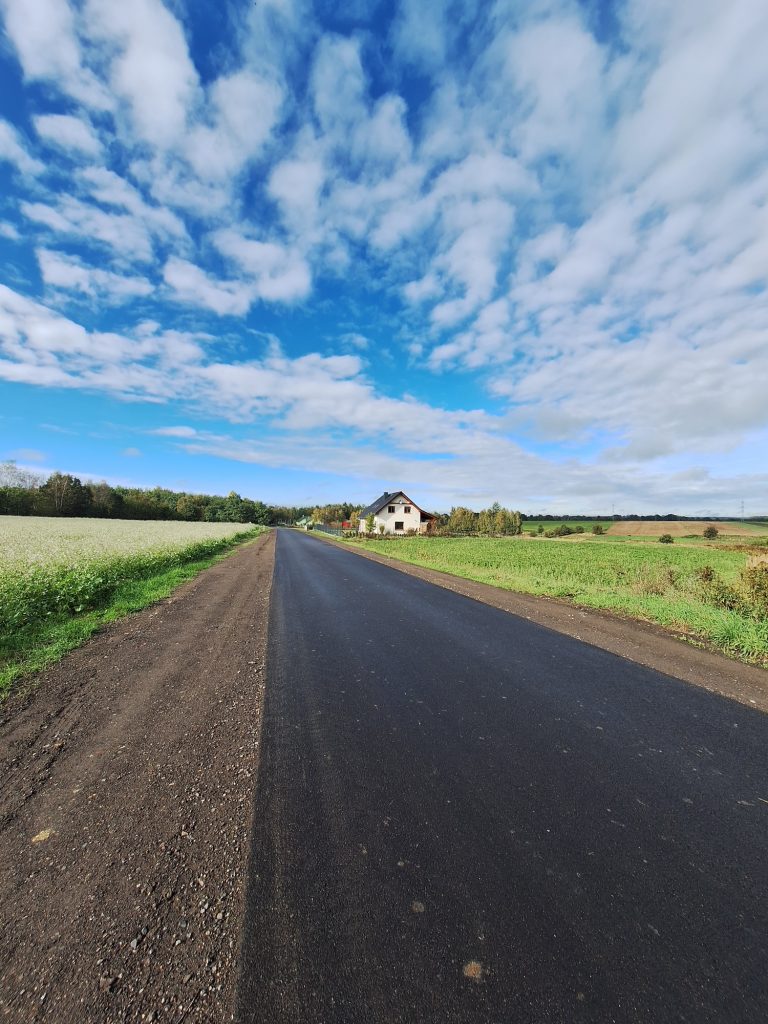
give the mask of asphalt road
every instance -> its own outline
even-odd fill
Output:
[[[768,1019],[768,716],[305,535],[281,531],[278,540],[271,609],[267,691],[238,1005],[239,1020],[267,1024],[584,1022],[759,1023]]]

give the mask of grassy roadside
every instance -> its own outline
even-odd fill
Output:
[[[662,625],[728,655],[768,668],[768,617],[764,609],[765,595],[749,592],[749,580],[745,578],[745,551],[698,547],[671,548],[652,543],[629,545],[600,539],[600,543],[571,543],[555,540],[456,538],[404,538],[393,541],[341,541],[388,557],[509,590],[564,599],[583,607],[603,609],[623,616]],[[754,586],[763,587],[762,580],[753,580]]]
[[[76,615],[62,614],[29,623],[23,627],[0,635],[0,704],[7,697],[14,683],[23,677],[52,665],[69,652],[81,645],[104,625],[144,608],[167,597],[181,585],[229,556],[245,544],[253,543],[264,531],[260,529],[257,533],[228,542],[224,542],[217,552],[169,567],[146,577],[124,580],[93,609]]]

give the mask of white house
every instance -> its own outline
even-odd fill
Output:
[[[426,533],[430,524],[436,517],[420,508],[402,491],[386,492],[375,501],[360,512],[359,533],[366,533],[366,520],[369,515],[374,515],[374,534],[382,533],[380,528],[383,524],[383,533],[404,535],[411,531]]]

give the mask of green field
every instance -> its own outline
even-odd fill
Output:
[[[0,693],[6,691],[13,680],[54,660],[86,638],[103,623],[167,595],[174,587],[203,569],[229,548],[262,532],[263,528],[226,523],[157,522],[4,516],[0,518]]]
[[[626,539],[594,538],[584,541],[515,538],[503,539],[461,538],[405,538],[392,541],[344,541],[397,559],[511,590],[566,599],[582,606],[606,609],[627,616],[660,624],[744,660],[768,665],[768,609],[761,594],[762,576],[744,581],[745,551],[709,546],[665,546],[652,541],[626,543]]]
[[[578,527],[582,527],[585,533],[590,533],[594,525],[599,524],[606,530],[614,523],[612,521],[596,520],[575,521],[573,520],[558,520],[556,519],[550,520],[525,519],[522,523],[523,531],[527,533],[535,533],[540,525],[543,530],[551,530],[564,525],[574,530]]]

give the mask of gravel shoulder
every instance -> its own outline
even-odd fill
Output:
[[[47,1020],[57,1024],[156,1021],[220,1022],[232,1019],[255,776],[258,763],[269,601],[274,558],[274,532],[246,545],[157,605],[113,624],[37,679],[34,690],[7,700],[0,717],[0,899],[3,925],[0,937],[0,1017],[16,1022]]]
[[[668,675],[727,697],[746,705],[768,711],[768,671],[733,660],[722,655],[696,646],[661,627],[598,610],[581,608],[562,600],[519,593],[408,563],[351,545],[343,544],[344,549],[473,599],[511,613]],[[312,533],[315,539],[338,545],[338,541]]]

